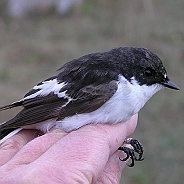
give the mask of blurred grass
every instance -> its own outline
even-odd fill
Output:
[[[156,0],[133,0],[125,1],[121,0],[111,1],[107,1],[103,0],[99,1],[86,0],[79,9],[71,11],[69,15],[65,17],[59,17],[53,13],[46,15],[37,14],[26,19],[20,20],[14,20],[9,17],[3,7],[3,1],[0,2],[0,89],[1,106],[7,104],[22,98],[25,93],[37,83],[46,78],[56,74],[55,70],[63,65],[63,63],[88,53],[108,50],[114,47],[123,46],[133,46],[146,47],[158,54],[162,59],[173,82],[179,85],[181,91],[164,90],[155,95],[145,106],[140,113],[138,126],[133,136],[137,138],[143,143],[145,150],[144,161],[136,164],[134,168],[124,168],[122,179],[122,183],[141,184],[153,183],[158,184],[166,182],[169,184],[178,184],[184,182],[184,143],[183,139],[184,125],[184,92],[183,94],[184,82],[183,80],[184,74],[184,1],[178,0],[164,0],[160,1]],[[13,116],[19,110],[15,109],[10,111],[1,112],[0,123]]]

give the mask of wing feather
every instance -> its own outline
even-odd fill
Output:
[[[81,89],[79,91],[76,95],[76,100],[72,100],[67,106],[61,109],[59,115],[58,120],[61,120],[65,118],[65,117],[69,117],[74,115],[77,114],[85,113],[89,113],[98,109],[99,108],[113,96],[117,90],[118,86],[117,82],[116,81],[112,81],[107,84],[103,84],[95,86],[91,85],[84,87]]]
[[[117,81],[118,79],[117,73],[120,73],[119,65],[115,64],[114,67],[107,62],[109,58],[109,54],[99,53],[94,54],[90,54],[77,59],[71,61],[66,64],[60,69],[61,71],[58,75],[50,78],[40,83],[27,93],[23,99],[10,105],[0,108],[0,110],[11,108],[18,106],[23,106],[23,109],[13,118],[5,123],[0,124],[0,131],[6,129],[15,128],[40,122],[50,119],[55,118],[59,120],[78,114],[85,113],[89,113],[96,110],[100,107],[112,97],[116,91],[118,87]]]
[[[23,126],[29,125],[51,119],[55,118],[59,120],[61,120],[65,118],[65,117],[69,117],[76,114],[87,113],[91,112],[97,109],[102,106],[105,102],[111,98],[116,91],[117,89],[117,82],[115,81],[111,81],[111,82],[107,84],[103,84],[96,86],[91,85],[84,87],[77,92],[74,99],[69,102],[67,98],[60,98],[55,94],[52,93],[47,96],[39,96],[35,98],[28,99],[23,102],[23,105],[24,109],[18,113],[15,117],[5,123],[4,123],[0,125],[0,129],[4,129],[17,128]]]

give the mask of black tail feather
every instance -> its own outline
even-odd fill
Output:
[[[20,106],[22,106],[23,101],[21,100],[16,102],[15,102],[11,104],[1,107],[0,106],[0,111],[6,110],[9,109]]]
[[[0,131],[0,140],[4,138],[4,137],[16,129],[14,128],[15,129],[11,128],[13,129],[7,129]]]

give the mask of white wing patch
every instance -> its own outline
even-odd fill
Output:
[[[57,98],[68,98],[70,102],[71,99],[66,95],[66,91],[64,91],[60,92],[61,89],[66,85],[68,84],[66,82],[58,83],[57,79],[52,79],[54,80],[44,81],[43,80],[42,84],[38,85],[33,88],[35,90],[40,90],[24,98],[23,100],[32,99],[30,98],[35,98],[37,96],[46,96],[53,92],[55,94],[59,97]]]

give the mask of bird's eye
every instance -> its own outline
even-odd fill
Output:
[[[149,77],[152,76],[153,72],[151,69],[146,69],[145,72],[145,76]]]

